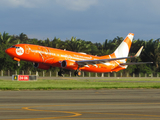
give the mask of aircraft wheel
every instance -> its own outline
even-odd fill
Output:
[[[64,72],[63,71],[59,71],[58,74],[58,76],[64,77]]]
[[[76,76],[80,76],[81,75],[81,71],[77,70],[78,71],[75,71],[74,75]]]
[[[20,66],[20,63],[19,60],[17,65]]]

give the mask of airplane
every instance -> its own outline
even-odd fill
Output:
[[[134,35],[133,33],[129,33],[127,36],[113,53],[109,55],[99,56],[90,55],[85,53],[81,53],[70,51],[53,48],[42,46],[30,44],[18,44],[14,45],[4,51],[8,54],[8,55],[12,57],[13,60],[18,61],[18,65],[20,65],[20,60],[26,61],[33,62],[33,66],[36,68],[47,70],[51,67],[58,67],[61,69],[58,73],[59,76],[63,76],[64,72],[63,73],[63,69],[75,70],[74,74],[76,75],[74,76],[79,76],[81,75],[81,71],[94,72],[98,73],[113,72],[117,72],[121,70],[126,69],[128,65],[153,63],[151,62],[138,62],[132,63],[134,62],[126,63],[127,59],[130,59],[135,58],[139,56],[143,48],[143,46],[141,47],[137,53],[133,56],[128,56],[131,46]]]

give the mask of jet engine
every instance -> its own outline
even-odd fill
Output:
[[[33,63],[33,66],[36,68],[47,70],[51,67],[42,63]]]
[[[77,70],[78,69],[78,65],[75,61],[65,60],[61,62],[61,67],[66,69]]]

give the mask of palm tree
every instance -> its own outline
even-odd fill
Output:
[[[28,36],[26,34],[22,33],[19,35],[19,38],[22,44],[23,43],[28,43]]]
[[[57,38],[55,37],[51,42],[52,47],[55,48],[62,49],[66,49],[65,44],[64,42],[59,39],[61,38]]]
[[[3,44],[7,44],[9,41],[10,43],[10,41],[12,38],[13,37],[8,34],[10,33],[5,33],[4,31],[3,36],[0,32],[0,44],[2,45]]]
[[[51,43],[48,37],[45,41],[45,46],[50,47],[53,45]]]
[[[78,52],[84,52],[89,53],[91,50],[91,42],[87,42],[83,40],[79,39],[76,39],[76,37],[71,37],[71,40],[67,40],[65,41],[67,50]]]
[[[3,36],[0,32],[0,50],[4,52],[5,50],[6,49],[12,45],[10,43],[9,45],[11,38],[12,40],[12,36],[10,36],[7,32],[6,34],[4,31]]]
[[[29,39],[29,43],[32,44],[38,45],[38,39],[34,38],[33,39]]]
[[[160,62],[160,39],[154,40],[152,39],[148,41],[148,43],[147,41],[145,45],[144,54],[145,54],[142,59],[144,60],[142,61],[153,61],[156,68],[156,71],[158,71]]]

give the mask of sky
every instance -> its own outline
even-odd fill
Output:
[[[87,41],[104,43],[106,39],[112,40],[118,36],[125,38],[128,33],[134,33],[135,35],[134,39],[140,39],[147,40],[160,38],[160,0],[0,0],[0,32],[3,33],[4,31],[12,35],[18,35],[22,33],[26,34],[29,38],[35,38],[39,39],[44,40],[48,38],[51,40],[55,37],[64,40],[69,39],[73,36],[77,38]]]

